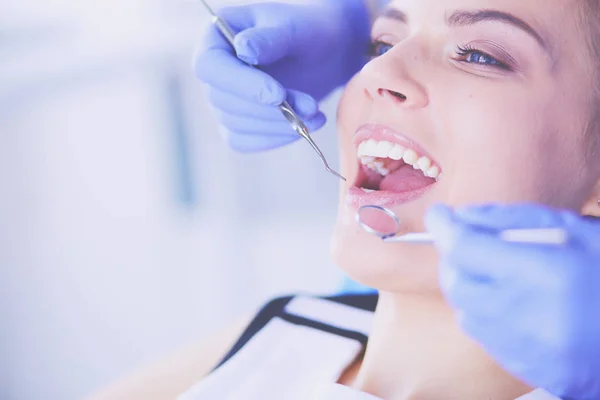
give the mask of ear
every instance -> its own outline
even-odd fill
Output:
[[[584,205],[581,214],[585,216],[590,216],[600,218],[600,178],[599,178],[592,190],[590,196]]]

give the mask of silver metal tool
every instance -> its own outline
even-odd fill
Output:
[[[356,220],[363,230],[382,239],[383,241],[388,243],[399,242],[418,244],[433,244],[433,238],[430,233],[410,233],[397,236],[400,230],[401,222],[394,212],[384,207],[372,205],[367,205],[360,207],[356,215]],[[498,237],[507,242],[527,244],[559,245],[564,245],[568,240],[568,233],[563,229],[558,228],[554,229],[514,229],[501,231]],[[365,219],[372,219],[371,225],[378,224],[375,228],[365,221]]]
[[[331,173],[346,182],[346,178],[330,167],[324,155],[318,146],[314,141],[310,135],[308,129],[301,119],[292,108],[286,100],[279,107],[283,115],[290,123],[295,131],[310,144],[313,149],[318,155],[326,169]],[[214,24],[233,47],[236,34],[226,21],[218,16],[207,3],[205,0],[200,0],[200,1],[211,15],[212,23]],[[257,67],[247,63],[246,64],[253,68]]]

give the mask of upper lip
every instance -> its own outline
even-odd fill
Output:
[[[379,140],[384,140],[401,145],[405,148],[413,150],[420,155],[428,157],[434,164],[440,166],[440,165],[425,148],[413,139],[405,134],[395,130],[388,126],[380,124],[365,124],[360,126],[356,131],[353,139],[355,147],[358,147],[363,142],[370,139],[374,139],[383,133],[383,138]]]

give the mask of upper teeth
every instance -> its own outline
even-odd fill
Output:
[[[361,143],[358,147],[358,156],[363,164],[385,176],[391,172],[384,167],[383,162],[374,160],[377,158],[388,158],[394,160],[398,160],[402,159],[405,163],[410,165],[414,168],[422,171],[425,176],[439,180],[441,176],[441,172],[439,167],[433,164],[432,160],[425,156],[420,155],[412,149],[407,149],[400,145],[386,141],[378,141],[370,139]]]

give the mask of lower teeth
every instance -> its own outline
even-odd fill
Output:
[[[363,188],[361,188],[362,191],[366,193],[371,193],[376,191],[374,190]]]

